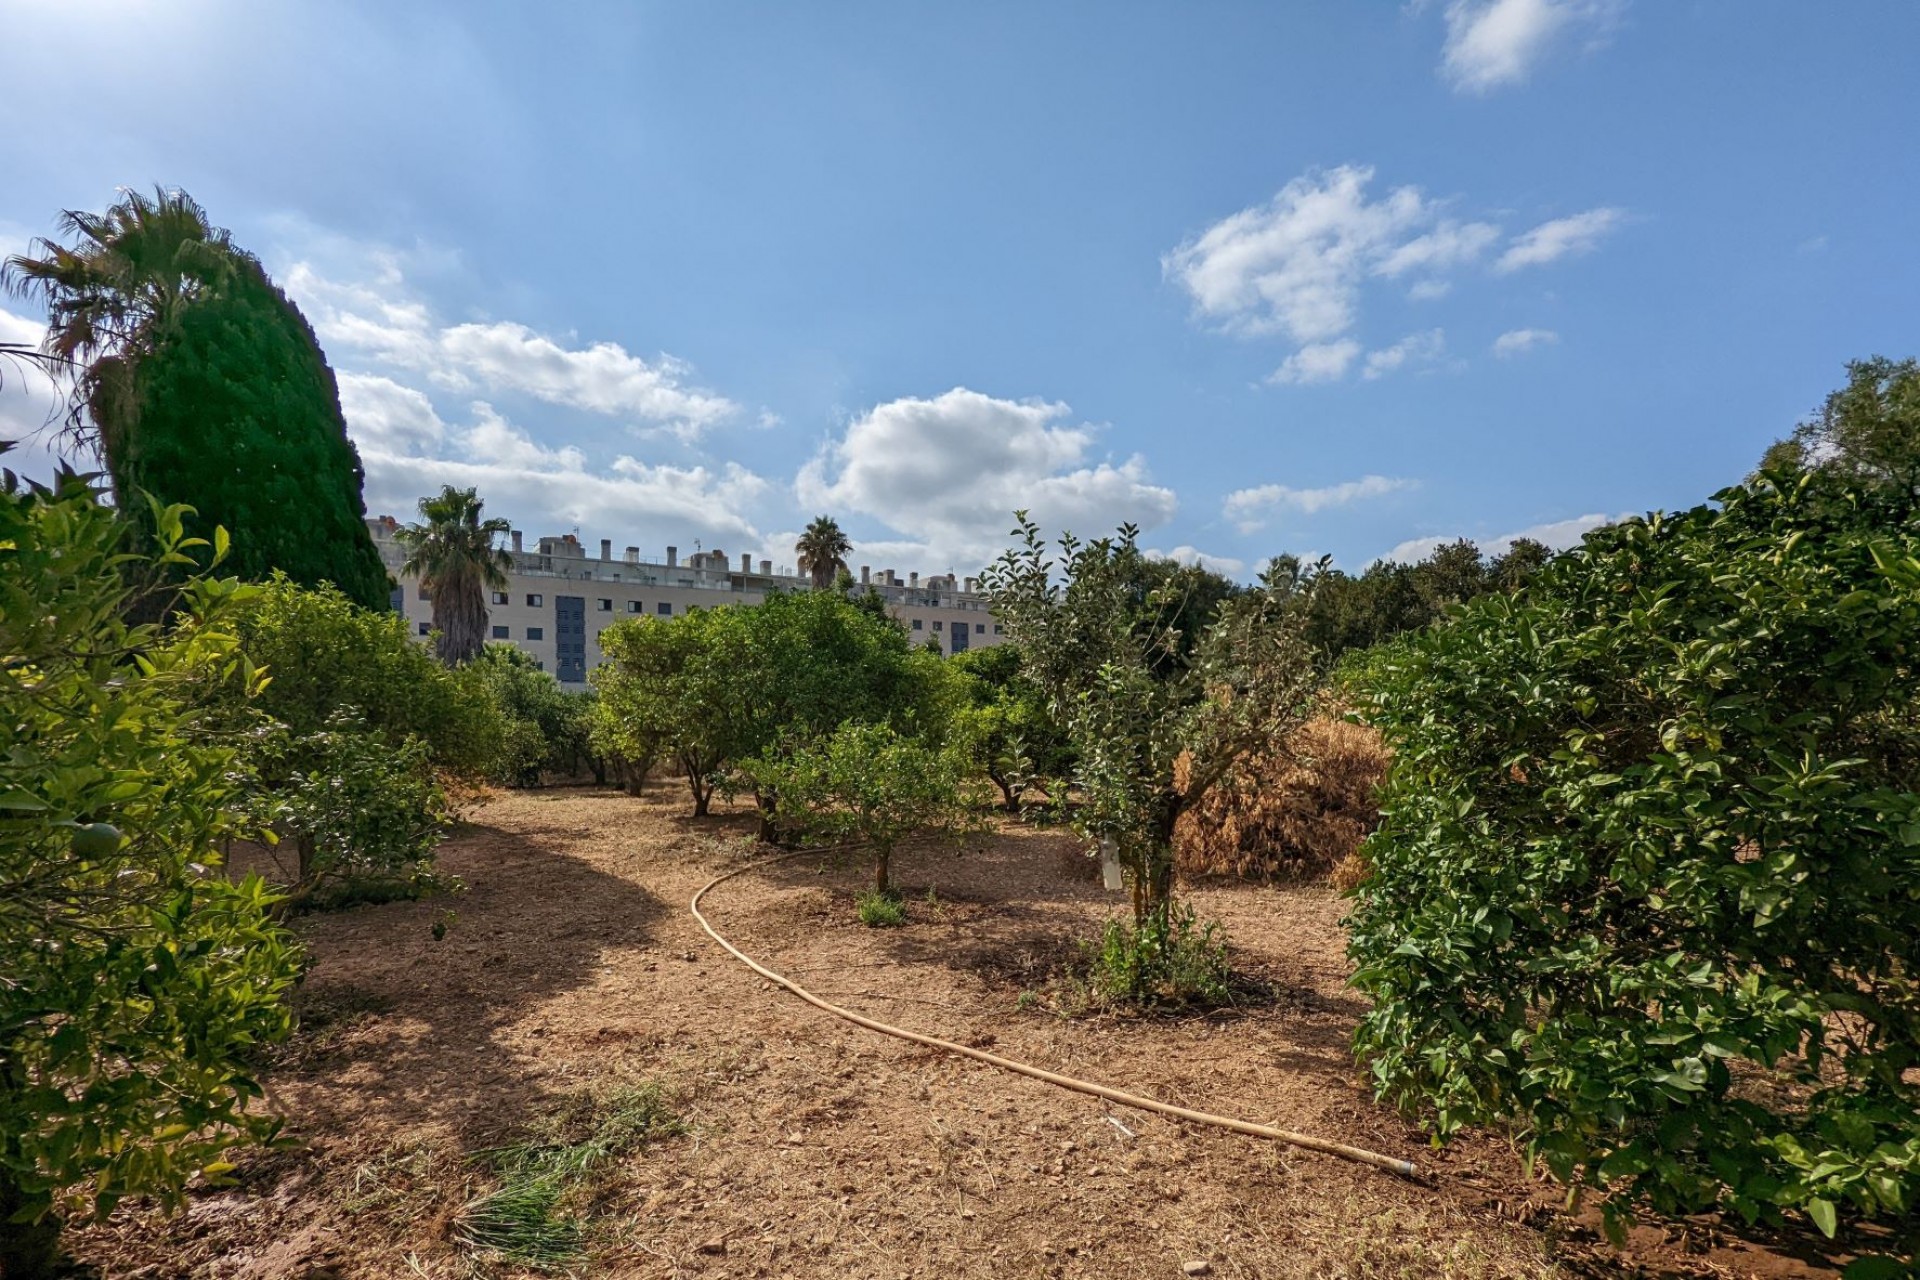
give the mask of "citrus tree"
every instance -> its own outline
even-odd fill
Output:
[[[0,1274],[22,1278],[53,1273],[61,1216],[110,1210],[124,1195],[151,1194],[176,1204],[190,1177],[222,1173],[227,1148],[272,1133],[246,1065],[256,1046],[287,1032],[284,995],[300,969],[294,942],[270,918],[274,899],[257,877],[234,883],[214,873],[225,837],[247,833],[244,760],[209,734],[209,687],[258,688],[259,676],[240,648],[232,614],[250,589],[193,572],[199,541],[184,536],[180,507],[151,510],[152,551],[130,553],[130,528],[70,472],[47,488],[23,485],[8,472],[0,498],[0,711],[8,742],[0,757]],[[162,580],[173,585],[167,628],[125,622],[128,598]]]
[[[1020,512],[1015,535],[1021,543],[988,570],[986,581],[996,615],[1020,650],[1026,676],[1046,699],[1052,720],[1063,729],[1075,756],[1071,780],[1080,792],[1068,816],[1086,836],[1113,842],[1130,885],[1136,946],[1160,953],[1173,946],[1174,830],[1180,816],[1216,787],[1229,784],[1252,754],[1288,740],[1312,709],[1319,683],[1318,667],[1303,635],[1311,577],[1266,578],[1257,590],[1229,595],[1199,614],[1185,595],[1199,580],[1192,575],[1149,573],[1131,525],[1114,537],[1087,542],[1063,535],[1054,561],[1037,527]]]
[[[857,842],[867,847],[873,859],[875,892],[892,895],[891,856],[903,839],[930,831],[956,835],[970,828],[970,809],[964,781],[969,771],[962,752],[922,744],[885,725],[849,722],[830,734],[768,758],[744,762],[743,770],[763,793],[774,796],[779,819],[786,830],[822,843]]]
[[[1552,560],[1521,594],[1484,596],[1360,670],[1366,718],[1386,732],[1394,758],[1350,924],[1357,985],[1373,1000],[1355,1041],[1383,1096],[1428,1108],[1441,1135],[1475,1123],[1512,1122],[1555,1176],[1671,1212],[1723,1207],[1760,1221],[1798,1210],[1829,1235],[1849,1216],[1899,1218],[1920,1202],[1920,769],[1920,533],[1843,478],[1782,471],[1717,495],[1714,504],[1598,530],[1577,553]]]

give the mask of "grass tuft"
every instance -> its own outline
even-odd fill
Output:
[[[856,903],[858,918],[869,927],[897,927],[907,923],[908,918],[905,906],[897,895],[875,891],[868,891],[860,895]]]

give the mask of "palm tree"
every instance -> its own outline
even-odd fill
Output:
[[[141,361],[171,330],[183,307],[254,259],[234,247],[226,230],[211,226],[205,210],[185,192],[157,188],[152,198],[129,190],[102,214],[68,209],[57,224],[75,243],[70,247],[49,239],[37,239],[30,253],[13,256],[0,265],[0,291],[43,301],[49,313],[41,350],[48,358],[78,368],[67,417],[66,436],[77,445],[98,447],[110,463],[116,456],[133,408],[133,376]]]
[[[434,627],[439,633],[437,654],[447,665],[458,665],[478,656],[483,649],[487,618],[486,591],[506,589],[512,562],[510,554],[496,545],[497,538],[511,528],[503,518],[481,519],[483,504],[474,488],[459,490],[448,484],[438,496],[420,499],[418,507],[424,522],[401,529],[396,536],[408,552],[402,575],[413,575],[430,595]]]
[[[831,517],[822,514],[811,522],[795,544],[800,572],[810,576],[813,590],[826,590],[832,586],[838,572],[846,569],[845,556],[853,550],[851,542]]]

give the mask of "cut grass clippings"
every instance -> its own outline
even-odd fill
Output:
[[[527,1140],[479,1153],[476,1158],[491,1166],[501,1185],[465,1205],[456,1226],[456,1238],[471,1251],[535,1270],[552,1271],[579,1261],[586,1249],[587,1223],[568,1207],[609,1161],[643,1148],[652,1141],[686,1132],[665,1091],[656,1081],[599,1094],[585,1093],[569,1096],[556,1111],[542,1120]]]

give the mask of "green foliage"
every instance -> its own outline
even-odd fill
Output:
[[[1848,383],[1830,395],[1816,418],[1799,426],[1792,436],[1769,449],[1762,467],[1815,468],[1846,480],[1852,487],[1881,490],[1904,516],[1911,513],[1920,492],[1920,361],[1910,358],[1899,362],[1880,356],[1848,363]]]
[[[498,780],[516,786],[536,786],[546,772],[572,777],[585,762],[602,768],[589,738],[595,697],[591,692],[569,692],[519,647],[496,642],[485,646],[469,674],[487,691],[504,719],[503,746],[493,774]]]
[[[321,731],[295,739],[282,733],[270,736],[262,775],[284,780],[263,799],[262,814],[297,852],[297,868],[289,896],[298,905],[417,897],[447,885],[432,869],[436,848],[451,824],[446,796],[434,773],[427,744],[411,736],[394,745],[342,712]]]
[[[925,746],[888,726],[850,721],[827,736],[800,743],[772,756],[743,762],[741,767],[762,795],[772,795],[782,826],[816,843],[860,843],[871,847],[875,864],[875,890],[882,895],[891,895],[890,860],[894,848],[905,838],[927,831],[958,835],[971,827],[965,786],[966,762],[958,750]]]
[[[1070,745],[1048,710],[1046,699],[1022,671],[1022,657],[1016,644],[1003,644],[956,654],[948,662],[960,676],[965,703],[955,718],[954,740],[964,744],[977,768],[1000,790],[1006,811],[1019,812],[1026,793],[1037,785],[1058,789],[1055,781],[1068,775],[1073,763]]]
[[[1135,926],[1117,918],[1108,918],[1098,943],[1090,949],[1091,986],[1097,998],[1119,1002],[1214,1006],[1230,999],[1230,970],[1225,943],[1215,923],[1199,924],[1191,906],[1184,904]]]
[[[1019,649],[1026,679],[1048,699],[1047,712],[1074,750],[1073,780],[1082,794],[1069,817],[1089,838],[1113,841],[1132,888],[1135,938],[1164,925],[1173,894],[1173,831],[1179,817],[1253,754],[1290,735],[1311,711],[1318,684],[1317,664],[1304,639],[1306,608],[1314,589],[1314,573],[1269,574],[1258,589],[1227,598],[1210,617],[1195,618],[1181,606],[1191,575],[1167,574],[1161,588],[1143,592],[1140,584],[1153,580],[1129,525],[1115,538],[1084,543],[1064,535],[1059,565],[1050,560],[1038,529],[1021,514],[1016,532],[1022,543],[989,569],[986,580],[996,614]],[[1204,628],[1196,639],[1175,625],[1185,618]]]
[[[1463,539],[1437,548],[1423,560],[1411,563],[1378,560],[1357,577],[1333,568],[1324,560],[1310,570],[1314,590],[1304,604],[1308,615],[1307,636],[1313,647],[1330,661],[1387,642],[1394,637],[1438,622],[1448,608],[1492,591],[1518,591],[1552,556],[1542,543],[1519,538],[1501,555],[1484,561],[1476,545]],[[1268,569],[1287,581],[1299,580],[1308,571],[1295,556],[1281,556]]]
[[[806,741],[831,732],[845,721],[885,724],[937,741],[957,703],[958,687],[940,660],[912,652],[900,627],[828,591],[773,595],[759,605],[693,610],[670,619],[633,619],[608,627],[599,637],[606,660],[592,675],[607,721],[596,720],[597,738],[635,760],[674,756],[688,778],[697,814],[703,814],[724,769],[741,761],[776,754],[785,743]]]
[[[1797,1208],[1830,1235],[1843,1218],[1911,1215],[1920,1198],[1920,992],[1914,984],[1920,910],[1920,739],[1914,659],[1920,636],[1920,534],[1826,477],[1780,472],[1681,514],[1628,522],[1590,535],[1581,551],[1554,561],[1520,595],[1481,597],[1451,622],[1413,638],[1363,672],[1366,717],[1388,735],[1395,757],[1351,922],[1356,983],[1374,1002],[1355,1039],[1384,1097],[1431,1107],[1442,1135],[1467,1124],[1516,1121],[1553,1174],[1679,1213],[1720,1205],[1762,1221]]]
[[[411,737],[426,743],[434,765],[474,778],[492,773],[501,752],[506,727],[486,681],[480,675],[448,671],[408,636],[404,618],[389,609],[363,610],[333,588],[304,589],[282,577],[274,577],[240,621],[243,642],[250,659],[268,671],[269,682],[254,705],[299,739],[323,732],[342,711],[352,714],[389,744],[397,747]]]
[[[133,372],[134,413],[108,459],[118,494],[148,493],[163,502],[191,503],[197,512],[187,527],[203,535],[218,525],[230,531],[234,547],[226,567],[245,579],[262,580],[279,570],[301,585],[332,584],[365,609],[387,608],[390,582],[366,526],[360,459],[346,433],[334,378],[304,317],[251,259],[245,259],[185,307]]]
[[[860,894],[856,901],[856,911],[859,921],[870,927],[898,927],[907,923],[908,917],[904,904],[895,893],[869,890]]]
[[[173,1205],[196,1172],[222,1173],[224,1150],[272,1134],[275,1124],[251,1106],[260,1093],[244,1066],[256,1046],[287,1034],[284,994],[298,973],[298,950],[271,919],[272,898],[256,877],[237,884],[210,873],[225,838],[249,833],[244,816],[245,771],[234,747],[212,739],[207,689],[231,685],[242,696],[259,683],[232,627],[232,613],[251,589],[191,573],[195,545],[177,508],[153,511],[148,522],[158,535],[152,554],[129,554],[130,531],[79,479],[64,473],[51,489],[23,488],[9,472],[0,502],[0,704],[8,743],[0,758],[0,1222],[0,1271],[28,1277],[51,1265],[59,1211],[107,1210],[128,1194],[152,1194]],[[126,601],[164,579],[173,582],[168,628],[126,622]]]

